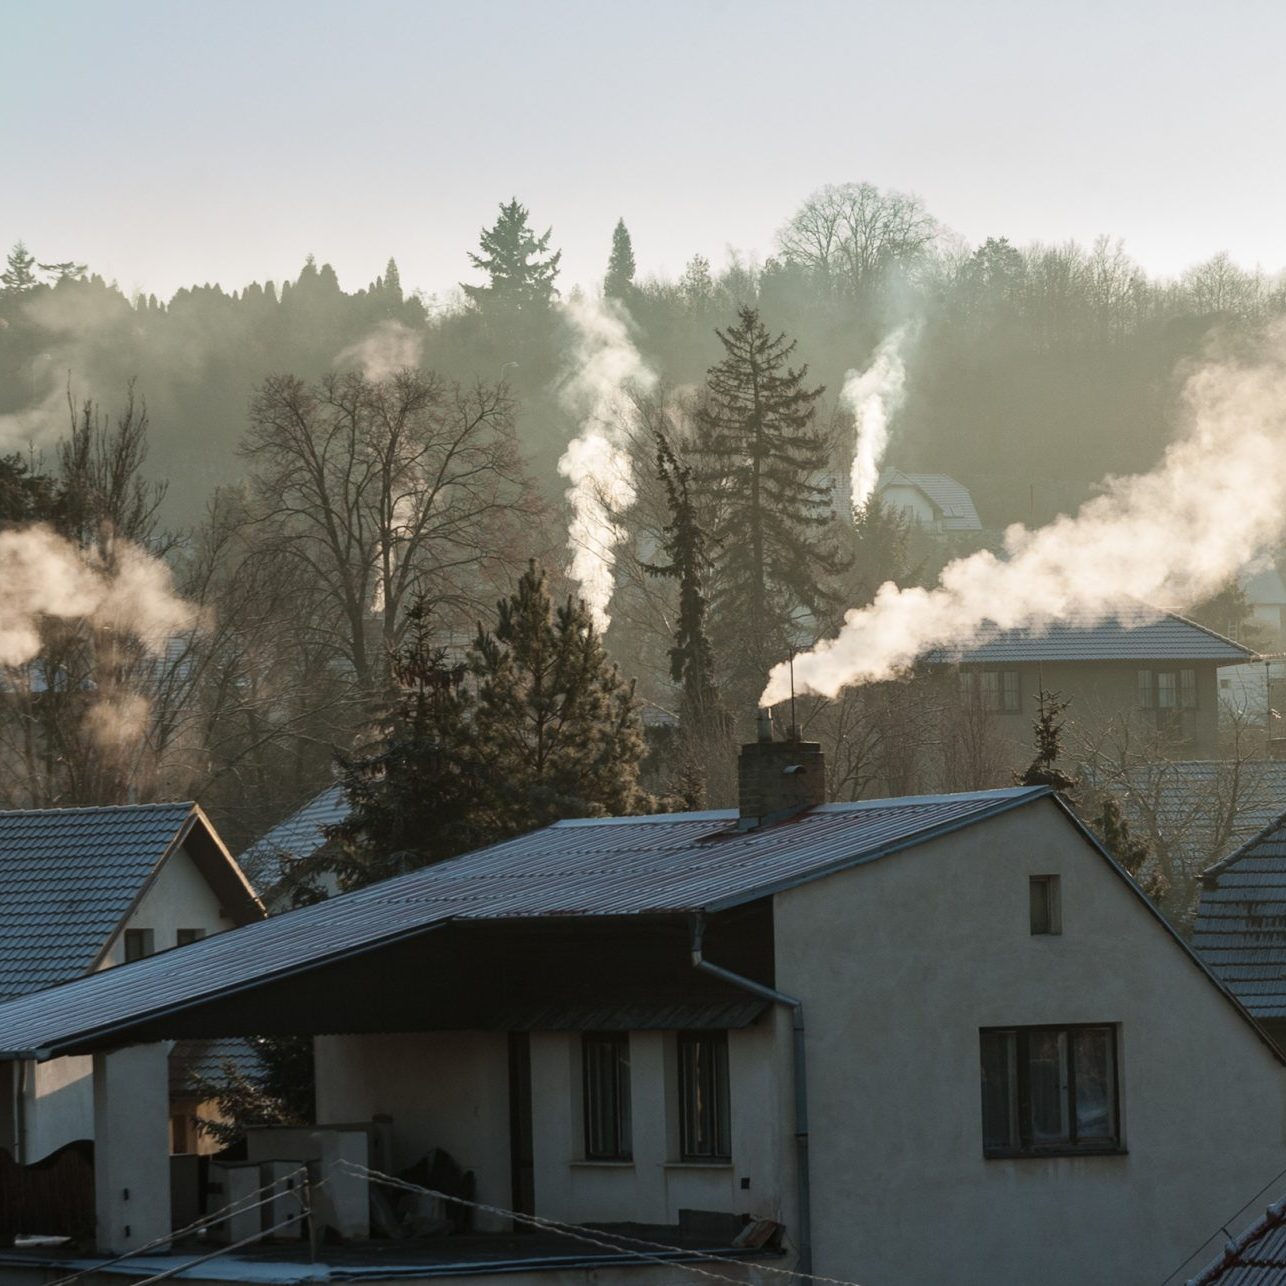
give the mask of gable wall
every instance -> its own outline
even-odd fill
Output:
[[[891,1286],[943,1281],[1041,1282],[1045,1286],[1101,1281],[1160,1281],[1206,1232],[1211,1233],[1285,1165],[1282,1068],[1248,1025],[1050,801],[1042,801],[902,854],[778,895],[776,902],[777,986],[804,999],[807,1018],[816,1272]],[[979,1027],[1074,1022],[1119,1023],[1125,1156],[988,1160],[982,1154]],[[1043,938],[1030,935],[1028,875],[1061,874],[1064,933]]]

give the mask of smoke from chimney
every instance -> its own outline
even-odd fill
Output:
[[[870,363],[864,371],[850,370],[846,375],[840,398],[841,403],[852,411],[856,424],[856,437],[851,472],[851,498],[854,509],[861,509],[874,493],[889,440],[891,422],[904,401],[906,373],[902,348],[913,336],[912,326],[908,322],[890,333],[878,347]]]
[[[1278,327],[1264,356],[1253,362],[1210,364],[1189,377],[1184,390],[1185,433],[1168,448],[1159,467],[1151,473],[1107,481],[1103,494],[1085,504],[1078,513],[1033,531],[1016,524],[1006,532],[1002,559],[985,550],[949,564],[932,590],[884,585],[868,607],[850,611],[838,636],[793,659],[796,687],[833,697],[845,686],[890,678],[933,647],[968,643],[982,626],[1037,627],[1074,613],[1104,620],[1130,601],[1184,608],[1216,592],[1239,570],[1282,539],[1286,521],[1286,331]],[[783,700],[790,692],[790,667],[785,662],[773,668],[762,701],[767,705]]]
[[[574,374],[561,386],[562,401],[581,423],[580,431],[567,447],[557,469],[571,484],[566,494],[572,511],[568,540],[571,556],[570,570],[600,632],[608,627],[616,549],[624,534],[611,517],[633,505],[636,493],[626,434],[627,396],[632,391],[648,391],[658,379],[639,353],[631,337],[629,316],[615,300],[574,298],[561,307],[575,332]]]

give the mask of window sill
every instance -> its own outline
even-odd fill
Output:
[[[1052,1147],[1036,1149],[1015,1150],[1005,1149],[984,1149],[984,1160],[1036,1160],[1055,1158],[1117,1157],[1128,1155],[1128,1149],[1122,1145],[1110,1145],[1099,1147]]]
[[[670,1161],[663,1163],[663,1169],[692,1170],[707,1170],[730,1171],[734,1168],[731,1159],[713,1159],[709,1160],[690,1160]]]
[[[633,1170],[635,1165],[633,1159],[574,1159],[568,1163],[574,1168]]]

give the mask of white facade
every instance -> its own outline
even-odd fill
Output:
[[[1087,1281],[1158,1282],[1205,1236],[1221,1239],[1220,1224],[1286,1166],[1286,1072],[1274,1052],[1124,880],[1050,800],[1043,800],[907,850],[774,896],[775,986],[803,1000],[806,1015],[813,1272],[888,1286],[975,1282],[1081,1286]],[[633,1160],[587,1163],[583,1146],[579,1035],[540,1031],[530,1036],[534,1212],[557,1220],[674,1224],[684,1209],[750,1214],[784,1222],[791,1247],[797,1236],[790,1013],[774,1005],[753,1026],[728,1033],[732,1157],[725,1163],[692,1166],[678,1161],[676,1032],[629,1033]],[[321,1125],[389,1116],[395,1169],[441,1146],[477,1176],[479,1202],[511,1206],[508,1061],[503,1032],[323,1037],[318,1042],[318,1120]],[[983,1146],[980,1030],[1066,1024],[1108,1024],[1115,1032],[1122,1146],[1113,1153],[987,1158]],[[1061,933],[1031,933],[1029,876],[1060,877]]]
[[[25,1163],[34,1163],[74,1140],[94,1138],[93,1058],[86,1056],[74,1056],[18,1065],[13,1074],[16,1083],[16,1150]],[[176,947],[179,929],[196,929],[209,936],[234,927],[234,922],[224,915],[219,900],[186,851],[179,849],[170,855],[114,938],[107,944],[98,968],[107,968],[124,962],[126,931],[149,930],[154,952]]]

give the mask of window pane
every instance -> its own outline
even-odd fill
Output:
[[[1178,675],[1174,672],[1158,672],[1156,676],[1156,701],[1159,709],[1178,709]]]
[[[1029,881],[1030,893],[1030,931],[1033,936],[1052,933],[1052,909],[1050,900],[1051,888],[1049,880],[1044,877],[1031,877]]]
[[[1150,709],[1154,707],[1153,692],[1153,679],[1152,672],[1148,670],[1138,670],[1137,675],[1137,699],[1138,707],[1142,709]]]
[[[1028,1060],[1030,1131],[1032,1142],[1038,1144],[1064,1142],[1070,1139],[1068,1108],[1067,1049],[1067,1032],[1036,1030],[1028,1034]]]
[[[988,1149],[1016,1149],[1019,1145],[1017,1109],[1016,1034],[1012,1032],[985,1032],[981,1034],[983,1127],[984,1147]]]
[[[984,709],[991,711],[997,711],[1000,707],[999,689],[1000,677],[998,671],[984,671],[980,674],[981,704]]]
[[[1003,708],[1005,712],[1012,713],[1019,712],[1021,708],[1019,678],[1019,673],[1015,671],[1004,671],[1003,676]]]
[[[628,1159],[630,1155],[630,1120],[628,1054],[628,1037],[617,1035],[587,1035],[582,1038],[585,1155],[592,1159]]]
[[[682,1155],[685,1159],[723,1158],[730,1155],[730,1121],[726,1032],[684,1034],[679,1037],[680,1101],[680,1139]]]
[[[1077,1135],[1079,1140],[1112,1140],[1116,1137],[1115,1076],[1111,1029],[1107,1028],[1087,1028],[1074,1031],[1075,1101]]]
[[[1181,703],[1183,709],[1196,709],[1197,703],[1196,672],[1191,669],[1185,669],[1180,672],[1181,690]]]

